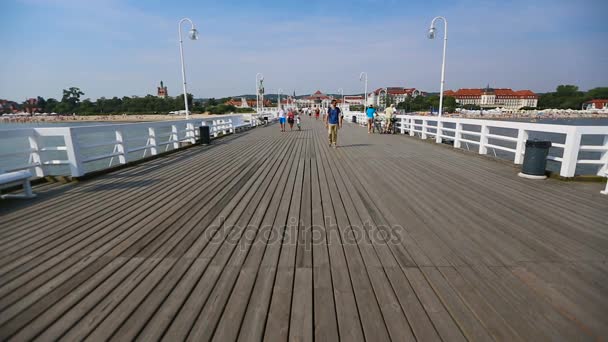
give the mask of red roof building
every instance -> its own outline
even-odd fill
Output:
[[[249,99],[242,98],[238,99],[232,99],[226,102],[227,105],[231,105],[236,107],[239,108],[251,108],[256,107],[256,100],[254,99]],[[264,107],[268,107],[272,105],[272,101],[265,99],[264,102]]]
[[[595,109],[599,110],[604,109],[608,109],[608,99],[595,99],[588,101],[583,104],[583,110],[591,110]]]
[[[525,107],[536,107],[538,102],[538,95],[529,90],[521,90],[515,91],[509,88],[501,88],[493,89],[488,86],[484,89],[478,88],[474,88],[470,89],[466,88],[460,89],[456,91],[448,90],[444,92],[444,96],[450,96],[455,98],[457,103],[461,105],[476,105],[482,107],[499,107],[513,109],[519,109]]]
[[[387,95],[390,99],[390,103],[397,104],[404,102],[409,98],[414,98],[418,96],[424,96],[424,93],[419,90],[415,88],[393,87],[388,87],[384,88],[379,88],[374,91],[368,95],[368,103],[374,105],[378,107],[384,107]]]

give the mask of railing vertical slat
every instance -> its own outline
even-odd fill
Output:
[[[462,124],[460,123],[456,123],[456,125],[454,137],[454,148],[461,148],[461,143],[462,135],[461,130],[462,132]]]
[[[171,136],[171,140],[173,143],[173,147],[174,149],[178,149],[179,147],[179,136],[177,127],[174,123],[173,125],[171,125],[172,132]]]
[[[421,138],[423,139],[427,139],[427,127],[428,121],[425,119],[423,119],[422,122],[422,131]]]
[[[442,131],[443,126],[443,122],[438,119],[437,121],[436,135],[435,139],[436,143],[442,143],[442,139],[441,135],[443,134],[443,129]]]
[[[602,147],[603,146],[604,150],[601,154],[601,155],[600,159],[603,163],[598,172],[598,176],[608,177],[608,135],[604,136]]]
[[[575,173],[581,141],[582,136],[577,129],[578,128],[573,126],[567,134],[563,154],[560,172],[560,176],[565,177],[573,177]]]
[[[67,155],[70,167],[70,172],[72,177],[79,177],[84,175],[84,170],[82,161],[82,157],[78,140],[76,133],[74,128],[66,128],[63,132]]]
[[[126,164],[128,159],[126,144],[126,139],[125,134],[123,130],[117,130],[115,131],[116,141],[116,151],[121,154],[118,157],[118,159],[120,164]]]
[[[34,168],[36,177],[43,177],[45,176],[39,149],[40,149],[38,135],[36,132],[32,132],[32,135],[28,136],[29,145],[32,150],[30,153],[30,162],[37,164]]]
[[[525,143],[528,138],[528,131],[524,129],[520,128],[519,130],[518,128],[518,133],[516,146],[516,150],[514,159],[514,163],[517,164],[523,164],[525,149]]]
[[[157,141],[154,127],[149,127],[148,130],[150,150],[151,155],[157,155],[158,152],[157,147]]]
[[[488,139],[487,135],[489,134],[489,128],[486,124],[481,126],[481,131],[479,147],[479,154],[487,154],[487,149]]]

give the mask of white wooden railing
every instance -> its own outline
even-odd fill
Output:
[[[397,115],[397,122],[398,132],[412,136],[417,136],[423,139],[434,138],[438,144],[445,140],[453,142],[455,148],[469,148],[471,144],[476,148],[479,154],[486,154],[490,151],[502,151],[511,153],[515,164],[522,164],[525,151],[525,142],[530,137],[530,133],[548,133],[544,138],[552,141],[552,149],[548,159],[560,163],[560,176],[569,178],[574,176],[578,165],[599,165],[597,175],[606,177],[608,170],[608,126],[580,126],[516,122],[497,120],[484,120],[453,118],[440,118],[427,116]],[[352,116],[356,116],[358,125],[365,126],[368,119],[363,112],[355,112],[345,111],[345,121],[352,122]],[[585,145],[583,140],[587,136],[599,136],[599,144]],[[595,152],[597,158],[581,158],[581,152]]]
[[[211,138],[233,133],[240,128],[249,127],[255,124],[250,115],[231,115],[214,118],[187,120],[81,126],[69,127],[48,127],[0,130],[0,144],[26,145],[30,147],[0,153],[0,161],[22,159],[28,162],[3,165],[4,172],[31,169],[36,177],[65,175],[79,178],[89,172],[107,168],[156,155],[160,153],[179,148],[185,144],[193,144],[199,138],[199,126],[209,126]],[[57,170],[52,166],[66,166],[69,170]]]
[[[398,123],[398,128],[401,134],[416,135],[423,139],[433,137],[438,144],[445,139],[453,142],[454,148],[461,148],[470,144],[476,146],[479,154],[487,154],[490,149],[513,153],[513,163],[522,164],[525,151],[525,143],[531,133],[546,133],[544,139],[552,141],[552,149],[548,159],[557,162],[561,163],[559,175],[563,177],[574,177],[577,165],[599,165],[597,175],[604,176],[608,170],[608,126],[578,126],[490,120],[427,117],[423,116],[397,115]],[[602,138],[600,144],[588,145],[583,144],[585,136],[598,136]],[[579,159],[580,152],[594,152],[599,156],[595,159]]]

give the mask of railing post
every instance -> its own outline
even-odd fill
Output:
[[[443,129],[442,131],[443,126],[443,122],[438,119],[437,122],[436,127],[436,135],[435,139],[436,143],[442,143],[442,139],[441,135],[443,134]]]
[[[148,137],[150,147],[150,151],[151,155],[157,155],[158,152],[157,147],[157,142],[155,133],[155,129],[153,127],[149,127],[148,129],[149,139]]]
[[[415,120],[414,118],[410,118],[409,133],[410,136],[415,136],[415,134],[414,130],[416,126],[415,125]]]
[[[514,163],[517,164],[523,164],[525,149],[525,142],[527,141],[528,137],[528,131],[522,128],[519,128],[518,131],[517,142]]]
[[[79,143],[74,128],[66,128],[63,133],[66,148],[67,156],[69,163],[71,175],[73,177],[79,177],[84,175],[84,171],[82,161],[82,157],[80,151]]]
[[[408,120],[404,117],[399,118],[401,119],[401,125],[400,130],[401,134],[405,134],[405,128],[406,120]]]
[[[126,141],[124,134],[124,132],[120,130],[116,130],[115,132],[116,140],[116,151],[121,154],[118,157],[118,159],[120,164],[126,164],[128,158],[127,154]]]
[[[462,132],[462,124],[459,122],[457,122],[455,127],[454,144],[454,148],[461,148],[461,143],[462,135],[461,130]]]
[[[42,162],[40,154],[40,149],[39,145],[38,132],[33,128],[32,134],[28,136],[29,145],[32,150],[30,153],[30,162],[36,164],[34,168],[36,177],[43,177],[45,176]]]
[[[560,172],[560,176],[569,178],[574,177],[578,160],[578,156],[580,148],[581,139],[582,135],[578,131],[577,127],[573,126],[567,134],[564,148],[561,167]]]
[[[194,126],[191,122],[187,122],[186,125],[186,138],[189,138],[190,143],[193,144],[195,143],[194,134]]]
[[[598,176],[608,177],[608,135],[605,135],[603,141],[603,145],[602,145],[604,149],[601,154],[600,159],[603,163],[600,168],[598,172]]]
[[[483,124],[481,127],[481,132],[479,146],[479,154],[487,154],[487,148],[488,140],[487,136],[489,133],[489,128],[487,125]]]
[[[171,125],[172,130],[171,139],[173,142],[173,147],[174,149],[178,149],[179,147],[179,136],[177,128],[178,127],[174,124],[175,125]]]
[[[421,139],[427,139],[427,121],[428,120],[424,119],[422,121],[422,130]]]

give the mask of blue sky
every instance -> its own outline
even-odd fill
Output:
[[[385,86],[415,87],[427,91],[438,91],[439,87],[443,26],[439,24],[439,39],[427,40],[426,35],[431,19],[439,14],[447,17],[449,25],[446,76],[446,89],[491,85],[544,92],[553,90],[557,84],[575,84],[584,89],[608,85],[608,0],[478,1],[466,0],[444,1],[366,0],[252,1],[64,0],[1,0],[0,38],[4,45],[0,67],[0,97],[19,101],[36,96],[60,98],[63,87],[79,86],[89,98],[155,94],[157,83],[163,79],[172,96],[180,92],[181,80],[177,31],[177,22],[183,17],[191,17],[200,32],[200,40],[184,42],[189,91],[197,97],[220,97],[254,92],[256,72],[264,72],[267,93],[282,87],[285,92],[303,94],[319,89],[326,92],[335,92],[341,87],[348,93],[362,92],[363,84],[357,79],[361,70],[369,73],[369,89]]]

